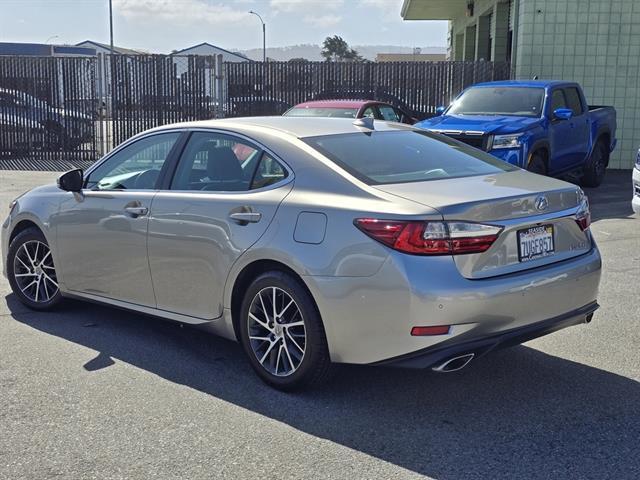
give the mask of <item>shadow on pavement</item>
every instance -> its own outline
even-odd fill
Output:
[[[58,313],[25,313],[11,294],[6,300],[16,320],[35,329],[99,351],[98,356],[83,366],[88,372],[110,367],[115,359],[292,426],[301,431],[320,437],[419,473],[441,479],[468,478],[639,478],[640,464],[637,447],[640,436],[640,382],[522,346],[496,353],[455,374],[439,375],[432,372],[356,366],[340,366],[335,379],[319,390],[300,394],[283,394],[263,385],[252,372],[239,345],[193,329],[102,306],[91,306],[91,323],[87,323],[87,304],[69,301]]]
[[[602,184],[596,188],[583,188],[588,197],[591,207],[592,221],[595,221],[608,218],[628,218],[633,217],[634,213],[631,206],[631,201],[633,196],[632,179],[632,174],[631,170],[608,170]]]

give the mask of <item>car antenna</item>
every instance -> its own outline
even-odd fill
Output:
[[[370,117],[365,117],[357,119],[352,124],[356,126],[366,128],[370,130],[374,130],[374,118]]]

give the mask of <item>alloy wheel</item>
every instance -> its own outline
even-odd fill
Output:
[[[22,244],[18,249],[14,257],[13,274],[16,284],[24,296],[31,301],[38,303],[45,303],[50,301],[58,292],[58,283],[52,256],[48,245],[38,240],[29,240]]]
[[[291,375],[300,367],[305,355],[307,338],[304,320],[300,309],[292,297],[283,289],[276,287],[267,287],[259,291],[252,300],[247,317],[250,346],[260,365],[269,373],[276,376],[283,377]]]

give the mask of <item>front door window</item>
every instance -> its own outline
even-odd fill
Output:
[[[161,170],[173,147],[181,133],[177,132],[159,134],[146,137],[127,146],[113,155],[97,168],[91,172],[86,181],[86,188],[93,190],[154,190]]]

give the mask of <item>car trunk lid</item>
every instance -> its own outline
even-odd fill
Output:
[[[576,220],[575,214],[581,200],[581,192],[577,187],[562,181],[518,170],[499,174],[376,186],[380,190],[432,207],[441,213],[445,221],[465,221],[500,226],[502,230],[498,238],[487,251],[480,253],[455,255],[454,260],[461,274],[466,278],[477,279],[512,273],[564,260],[588,252],[592,246],[589,234],[581,229]]]

